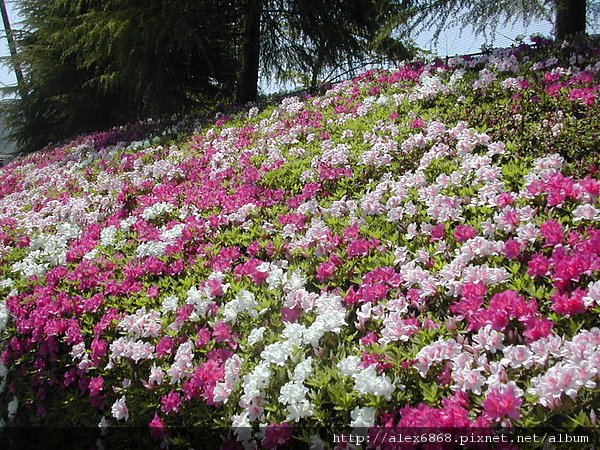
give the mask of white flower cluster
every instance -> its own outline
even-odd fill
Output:
[[[528,393],[536,396],[538,403],[549,408],[555,408],[561,405],[563,394],[575,399],[579,390],[584,387],[594,389],[597,385],[597,379],[600,374],[600,328],[593,328],[589,330],[583,330],[570,341],[564,342],[560,348],[555,345],[550,347],[551,343],[543,343],[534,348],[535,353],[539,354],[541,349],[543,355],[549,352],[558,353],[563,359],[557,358],[558,362],[544,373],[533,378]],[[530,358],[539,359],[539,355],[534,355]]]
[[[157,161],[150,165],[143,167],[143,174],[147,177],[151,177],[157,180],[172,179],[176,177],[180,177],[184,176],[183,171],[174,162],[167,160],[162,159]]]
[[[110,343],[110,356],[111,362],[123,358],[127,358],[132,360],[137,363],[138,361],[148,359],[153,359],[155,347],[150,343],[125,337],[121,337]],[[85,354],[84,358],[88,356]]]
[[[500,57],[496,56],[491,58],[490,62],[490,66],[497,70],[501,72],[515,72],[515,73],[519,71],[520,65],[518,60],[514,54],[508,56]]]
[[[323,220],[317,217],[312,219],[310,226],[304,235],[295,240],[291,241],[289,245],[291,249],[309,248],[313,246],[317,246],[317,250],[314,254],[322,254],[325,252],[319,250],[328,239],[328,233],[329,229]],[[316,204],[314,208],[318,208]],[[300,213],[300,208],[298,210]]]
[[[166,250],[168,246],[173,244],[175,240],[182,236],[185,225],[183,224],[178,224],[169,229],[162,227],[161,240],[153,240],[141,243],[136,250],[136,255],[140,258],[148,256],[153,256],[157,257],[165,255]]]
[[[142,213],[142,218],[148,221],[150,221],[165,215],[171,213],[175,210],[175,206],[173,204],[166,202],[158,202],[144,209]]]
[[[432,75],[429,71],[425,71],[420,75],[419,83],[414,90],[409,96],[409,100],[412,102],[427,99],[432,99],[436,97],[440,94],[450,93],[452,90],[451,86],[444,84],[441,77],[438,75]]]
[[[288,412],[287,420],[298,422],[300,419],[311,416],[314,412],[312,403],[305,397],[310,390],[303,384],[306,379],[312,372],[312,358],[308,357],[297,365],[294,371],[291,381],[283,385],[280,390],[280,395],[278,400],[281,404],[285,405]]]
[[[247,344],[251,347],[260,342],[261,342],[264,336],[266,329],[265,327],[258,327],[260,328],[256,328],[252,329],[248,337],[248,341]]]
[[[177,310],[179,299],[176,295],[172,295],[171,296],[165,297],[162,302],[161,307],[161,314],[163,314],[164,315]]]
[[[582,300],[587,308],[593,307],[594,305],[600,306],[600,280],[595,282],[591,282],[587,287],[587,293],[582,299]]]
[[[117,235],[118,229],[117,227],[111,225],[103,229],[100,234],[100,245],[107,247],[111,247],[115,244]]]
[[[345,318],[346,312],[340,296],[327,294],[317,295],[304,290],[306,279],[299,270],[288,274],[285,270],[286,264],[282,262],[262,265],[262,271],[269,274],[267,281],[271,289],[282,289],[286,296],[285,305],[302,307],[308,313],[312,312],[317,317],[309,327],[299,323],[286,323],[280,339],[265,346],[260,354],[261,361],[251,373],[245,375],[242,380],[243,392],[240,404],[244,409],[243,413],[232,416],[233,428],[249,427],[251,422],[260,419],[263,413],[264,392],[269,386],[272,365],[282,367],[289,361],[293,360],[303,347],[310,345],[317,346],[322,336],[328,332],[339,333],[346,324]],[[303,383],[312,371],[312,358],[308,357],[297,364],[289,381],[281,387],[279,401],[286,406],[289,420],[298,421],[313,414],[313,406],[306,398],[308,390]],[[241,290],[236,299],[224,306],[226,317],[231,320],[242,310],[256,311],[257,304],[253,294]],[[263,340],[266,328],[262,327],[251,331],[248,340],[248,346],[254,346]],[[237,429],[238,440],[243,441],[247,434],[241,429]]]
[[[154,362],[150,370],[150,374],[148,380],[148,385],[152,387],[154,385],[160,385],[164,382],[165,373],[161,367],[156,365]]]
[[[383,397],[387,400],[391,400],[391,396],[395,389],[395,385],[387,375],[378,375],[375,366],[371,365],[366,368],[359,367],[361,361],[359,357],[355,356],[349,356],[339,362],[337,366],[341,373],[354,379],[355,383],[355,391],[365,395],[371,394],[379,397]]]
[[[222,382],[217,383],[213,391],[213,401],[220,403],[227,403],[229,397],[240,378],[240,372],[243,361],[237,354],[235,354],[225,362],[224,374],[224,378]]]
[[[323,294],[315,300],[316,318],[314,322],[309,327],[304,330],[303,337],[304,344],[310,344],[317,347],[319,340],[328,332],[332,332],[338,334],[341,332],[342,327],[347,326],[346,317],[346,310],[342,303],[342,299],[339,295]]]
[[[167,370],[167,374],[171,379],[171,384],[175,384],[185,378],[190,378],[194,367],[192,362],[194,355],[193,353],[194,345],[193,341],[189,340],[179,345],[172,366]]]
[[[194,305],[195,309],[192,319],[193,320],[206,315],[207,312],[210,305],[214,303],[211,298],[204,289],[199,289],[195,286],[192,286],[187,292],[186,304]]]
[[[243,376],[243,392],[239,403],[243,410],[239,414],[235,414],[231,416],[233,430],[237,436],[237,440],[241,442],[249,442],[252,434],[252,422],[261,418],[264,411],[262,405],[264,401],[264,396],[263,392],[268,388],[271,376],[271,372],[268,363],[262,362],[255,367],[251,372]]]
[[[128,408],[126,404],[126,396],[122,396],[121,398],[115,401],[111,408],[111,412],[113,417],[118,420],[123,420],[127,421],[129,417],[129,413]]]
[[[152,256],[159,257],[164,255],[169,244],[167,242],[159,241],[149,241],[147,242],[142,242],[136,250],[136,256],[139,258],[143,258],[148,256]]]
[[[482,388],[486,383],[486,378],[483,374],[484,370],[482,366],[482,361],[471,354],[467,352],[462,352],[451,360],[452,367],[452,379],[454,383],[451,389],[466,391],[471,391],[479,396],[482,392]],[[485,356],[480,359],[484,360]]]
[[[41,277],[50,269],[57,266],[66,264],[66,259],[69,243],[80,235],[81,231],[78,227],[69,223],[62,223],[57,226],[56,233],[52,235],[42,233],[32,239],[29,248],[29,252],[22,261],[17,262],[12,265],[12,271],[19,273],[23,276],[27,277],[36,276]]]
[[[600,210],[592,205],[590,204],[583,204],[576,207],[573,211],[573,221],[576,222],[584,220],[596,221],[600,221]]]
[[[0,300],[0,333],[4,331],[5,330],[7,325],[10,318],[10,313],[8,310],[5,300]],[[12,295],[12,291],[10,295],[8,296]]]
[[[261,353],[260,356],[265,363],[269,365],[274,365],[283,366],[292,355],[294,351],[301,342],[294,340],[288,339],[284,341],[280,341],[267,345]]]
[[[336,144],[330,140],[326,140],[321,144],[322,150],[322,154],[314,157],[311,163],[312,168],[317,168],[319,164],[323,163],[332,166],[339,166],[343,167],[349,164],[351,156],[351,146],[348,144],[340,143]]]
[[[247,203],[239,208],[238,210],[231,213],[228,217],[229,222],[234,223],[244,224],[248,221],[251,214],[258,209],[258,206],[253,203]]]
[[[254,294],[244,289],[241,289],[233,300],[225,304],[221,310],[225,321],[234,324],[236,323],[238,315],[242,313],[247,312],[250,316],[254,318],[258,317],[258,313],[256,309],[258,307],[258,303],[255,298]]]
[[[184,224],[180,223],[168,229],[162,228],[161,239],[170,245],[177,239],[181,237],[185,228]]]
[[[392,311],[385,315],[381,332],[381,343],[389,343],[395,341],[407,342],[413,334],[414,334],[419,330],[418,326],[412,323],[408,323],[403,320],[406,309],[403,311]],[[372,308],[365,308],[364,310],[360,311],[368,311],[369,319],[372,313]],[[369,305],[368,303],[363,306]]]
[[[498,350],[504,349],[503,341],[505,337],[503,333],[492,329],[492,325],[488,324],[479,330],[477,334],[473,336],[474,343],[473,347],[477,349],[481,349],[495,354]]]
[[[441,338],[435,342],[425,346],[416,354],[414,365],[423,377],[426,377],[428,370],[434,364],[446,360],[453,359],[461,353],[461,346],[453,339],[445,341]]]
[[[351,420],[350,426],[354,428],[369,428],[373,426],[375,422],[375,417],[378,409],[371,407],[360,407],[356,406],[351,413]]]
[[[480,71],[479,78],[473,82],[473,88],[477,90],[486,90],[488,86],[492,83],[497,79],[497,75],[486,68]]]
[[[118,328],[124,330],[129,335],[137,339],[142,338],[152,337],[156,338],[159,334],[161,330],[161,319],[159,311],[153,310],[146,312],[146,308],[142,307],[133,314],[127,315],[124,317],[118,325]]]

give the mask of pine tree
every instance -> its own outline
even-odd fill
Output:
[[[35,150],[50,142],[57,142],[81,133],[102,129],[134,120],[180,112],[224,98],[233,91],[236,81],[236,29],[237,11],[231,8],[222,8],[223,2],[212,0],[177,2],[166,0],[20,0],[18,4],[26,31],[17,43],[24,71],[26,95],[9,102],[7,114],[21,148]]]
[[[390,37],[391,29],[385,27],[393,19],[399,17],[401,3],[390,0],[246,0],[245,5],[245,38],[242,68],[239,85],[240,89],[238,99],[243,102],[256,100],[259,69],[266,76],[272,76],[279,79],[288,79],[293,72],[307,76],[307,84],[314,88],[324,72],[343,68],[350,69],[363,63],[375,54],[382,55],[387,50],[387,56],[402,59],[411,56],[411,49]]]

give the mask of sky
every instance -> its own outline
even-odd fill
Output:
[[[485,38],[481,36],[475,36],[471,29],[450,28],[441,34],[436,46],[431,42],[432,33],[423,33],[416,38],[416,42],[419,47],[429,50],[440,56],[450,56],[462,54],[477,53],[485,42]],[[507,47],[514,43],[514,38],[520,34],[528,36],[534,33],[540,33],[549,37],[552,33],[552,23],[545,21],[536,21],[525,27],[519,23],[515,25],[504,27],[499,27],[494,41],[486,43],[496,47]],[[0,66],[0,85],[15,85],[16,81],[12,67]],[[14,9],[14,1],[6,0],[7,7],[13,29],[17,29],[19,18]],[[4,31],[0,37],[0,56],[8,56],[9,52]],[[270,84],[261,85],[263,91],[278,91],[283,87]]]
[[[12,68],[0,64],[0,86],[12,85],[16,84],[16,80],[14,72]],[[11,24],[11,28],[16,29],[18,28],[18,18],[13,8],[13,1],[9,0],[5,0]],[[9,51],[5,31],[0,19],[0,26],[2,30],[0,37],[0,56],[9,56]]]

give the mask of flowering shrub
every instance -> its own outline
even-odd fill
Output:
[[[211,129],[172,142],[167,139],[111,145],[85,139],[10,163],[0,174],[0,288],[6,301],[0,301],[2,420],[11,425],[96,425],[108,440],[114,428],[142,425],[154,439],[165,442],[177,434],[176,427],[232,427],[233,444],[276,448],[298,439],[318,445],[321,438],[310,434],[310,427],[456,427],[596,424],[592,406],[599,402],[600,346],[600,182],[591,163],[598,162],[600,52],[591,42],[533,49],[525,45],[478,58],[408,64],[392,72],[371,71],[334,87],[320,97],[286,98],[281,105],[219,122]]]

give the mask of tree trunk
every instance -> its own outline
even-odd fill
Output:
[[[18,87],[22,99],[26,94],[24,83],[23,74],[19,62],[17,52],[16,44],[14,40],[13,32],[11,27],[9,18],[4,0],[0,0],[0,12],[2,16],[4,27],[14,69]]]
[[[243,46],[242,70],[239,83],[238,94],[238,101],[245,103],[256,100],[258,93],[259,66],[260,56],[260,28],[261,24],[262,0],[248,0],[248,3],[245,18],[245,38]]]
[[[563,39],[568,36],[580,33],[585,33],[586,27],[586,12],[587,0],[556,0],[556,16],[555,31],[557,39]]]

